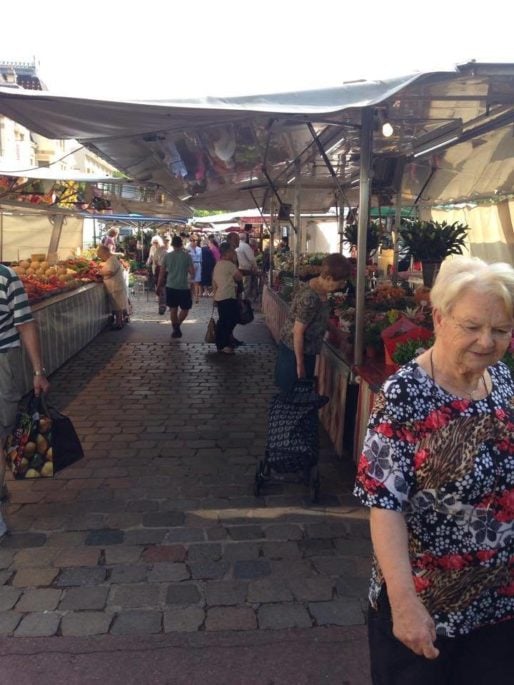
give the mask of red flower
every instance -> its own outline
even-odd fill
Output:
[[[449,417],[447,414],[440,410],[435,410],[429,414],[425,421],[425,425],[428,429],[435,430],[445,427],[448,423]]]
[[[480,550],[476,553],[476,557],[481,561],[487,561],[494,557],[496,553],[494,550]]]
[[[393,429],[390,423],[380,423],[375,429],[376,432],[380,434],[384,435],[387,437],[391,437],[395,434],[394,433]]]
[[[439,558],[438,563],[440,567],[446,570],[459,570],[465,568],[467,564],[465,557],[455,554],[450,554]]]
[[[463,411],[467,409],[470,405],[470,401],[461,399],[456,399],[458,400],[454,400],[451,404],[452,408],[456,409],[458,411]]]
[[[514,596],[514,581],[512,581],[512,582],[498,589],[498,593],[505,596]]]
[[[414,576],[413,578],[416,592],[421,593],[425,590],[431,585],[430,581],[423,577],[419,576]]]
[[[430,455],[429,451],[423,448],[417,451],[414,456],[414,466],[416,470],[420,469],[421,467],[429,456]]]

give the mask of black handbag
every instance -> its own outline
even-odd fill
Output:
[[[238,324],[245,325],[251,323],[254,319],[254,315],[252,306],[250,300],[246,299],[239,299],[239,319]]]
[[[84,455],[81,443],[70,419],[58,411],[55,407],[48,405],[42,396],[36,397],[32,391],[26,401],[21,403],[19,407],[14,430],[7,440],[7,461],[14,476],[19,479],[26,478],[51,477],[61,470],[81,459]]]

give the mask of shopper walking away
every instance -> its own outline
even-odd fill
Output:
[[[163,265],[164,258],[171,250],[171,240],[169,236],[165,236],[161,239],[163,240],[163,245],[157,249],[155,259],[156,263],[155,278],[156,289],[159,281],[159,277],[160,271]],[[166,293],[164,287],[159,295],[157,293],[158,303],[158,311],[161,316],[166,312]]]
[[[235,250],[227,241],[220,245],[220,259],[214,268],[213,277],[213,284],[214,300],[217,304],[219,317],[216,329],[216,345],[218,350],[225,354],[234,354],[233,331],[239,320],[239,305],[236,293],[238,284],[242,284],[243,277],[234,264]]]
[[[201,248],[202,254],[201,276],[202,296],[208,296],[211,294],[212,286],[212,278],[213,272],[216,262],[214,255],[209,246],[207,241],[205,240]]]
[[[219,244],[218,243],[214,236],[212,234],[208,236],[208,244],[216,262],[218,262],[220,258]]]
[[[192,237],[190,241],[189,251],[190,253],[194,268],[194,273],[192,277],[192,292],[196,303],[199,303],[199,298],[201,294],[202,262],[202,252],[201,247],[199,247],[197,238]]]
[[[156,293],[160,294],[165,287],[166,303],[170,310],[170,318],[173,330],[171,336],[173,338],[181,338],[182,334],[180,326],[186,318],[192,306],[191,290],[188,286],[188,277],[194,277],[194,269],[190,253],[183,250],[183,242],[179,236],[174,236],[172,240],[173,251],[165,255],[159,275],[159,280]]]
[[[246,233],[240,235],[239,245],[236,250],[238,262],[238,268],[243,276],[243,289],[244,297],[251,300],[255,289],[253,286],[258,270],[258,268],[254,252],[247,240],[248,237]]]
[[[33,318],[26,294],[19,278],[11,268],[0,264],[0,489],[3,489],[6,465],[5,452],[5,441],[14,428],[18,404],[22,396],[21,380],[23,376],[22,367],[21,344],[25,350],[33,368],[33,389],[36,396],[48,391],[49,385],[43,364],[36,321]],[[7,531],[7,527],[0,512],[0,539]]]

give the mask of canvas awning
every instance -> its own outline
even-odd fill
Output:
[[[372,191],[375,204],[387,204],[393,194],[401,190],[404,203],[436,204],[475,199],[512,192],[512,128],[514,120],[514,64],[468,64],[451,71],[412,74],[394,79],[348,83],[332,89],[230,98],[142,102],[105,101],[55,96],[45,92],[0,88],[0,112],[49,138],[75,138],[135,180],[163,188],[172,197],[193,207],[239,211],[255,204],[264,208],[276,193],[283,202],[293,203],[295,183],[301,188],[302,211],[322,211],[333,205],[336,193],[348,205],[357,205],[356,187],[359,183],[361,113],[372,108],[376,124],[373,136],[374,165]],[[391,138],[383,137],[380,124],[386,119],[394,126]]]

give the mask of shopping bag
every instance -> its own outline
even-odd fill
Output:
[[[239,324],[244,325],[251,323],[254,319],[254,315],[252,307],[250,300],[246,299],[242,299],[238,301],[239,303]]]
[[[36,397],[32,392],[26,401],[22,402],[19,407],[14,430],[8,438],[6,446],[7,462],[15,478],[20,479],[27,478],[50,477],[67,466],[79,460],[84,456],[81,444],[70,419],[62,414],[54,407],[47,405],[43,397]]]
[[[204,339],[206,343],[216,343],[216,323],[215,319],[211,316],[208,323],[206,334]]]

